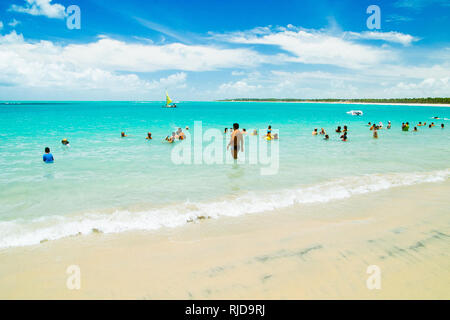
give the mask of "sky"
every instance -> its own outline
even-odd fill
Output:
[[[0,0],[0,100],[163,100],[167,89],[174,101],[253,97],[258,98],[368,98],[436,97],[450,96],[450,0],[323,1],[317,0],[202,1],[140,0],[115,1],[105,0]],[[372,5],[379,6],[379,20],[374,20],[376,12],[367,9]],[[72,5],[79,8],[79,17],[70,9]],[[79,22],[79,28],[70,28],[74,22]]]

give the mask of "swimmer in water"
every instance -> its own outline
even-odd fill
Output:
[[[225,128],[224,131],[225,136],[228,132],[228,128]]]
[[[444,129],[444,123],[442,123],[441,126],[442,129]]]
[[[418,126],[422,126],[422,122],[420,122],[419,121]]]
[[[409,131],[409,122],[406,122],[406,125],[404,122],[402,125],[402,131]]]
[[[152,136],[151,132],[148,132],[146,139],[148,140],[152,140]]]
[[[314,134],[314,136],[318,134],[317,130],[319,129],[315,128],[312,133],[313,136]]]
[[[126,137],[128,136],[124,133],[126,132],[121,132],[121,137]]]
[[[278,140],[279,138],[279,137],[278,133],[274,133],[273,138],[274,140]]]
[[[63,139],[62,139],[61,143],[66,146],[70,146],[69,143],[69,141],[65,138]]]
[[[184,133],[181,128],[179,128],[177,133],[179,140],[184,140],[186,137]]]
[[[377,139],[378,138],[378,134],[377,130],[374,130],[373,133],[373,138]]]
[[[324,140],[328,140],[329,139],[329,135],[327,133],[326,135],[325,133]]]
[[[272,129],[271,125],[269,125],[267,131],[266,137],[272,139],[272,135],[271,132],[272,134]]]
[[[244,145],[242,133],[239,130],[239,124],[234,122],[233,127],[233,132],[232,132],[229,144],[227,146],[227,151],[231,145],[232,147],[231,153],[234,159],[237,160],[238,156],[239,148],[242,153],[244,151],[243,146]]]
[[[342,134],[340,138],[341,138],[341,140],[345,142],[346,140],[347,142],[347,132],[344,132],[343,136]]]
[[[244,128],[242,132],[242,134],[247,134],[247,132],[245,128]]]
[[[43,156],[43,161],[46,163],[52,163],[54,162],[54,158],[52,154],[50,153],[50,149],[51,148],[47,147],[45,149],[45,154]]]
[[[320,135],[325,135],[326,133],[327,132],[323,129],[325,128],[321,128]]]
[[[348,130],[347,125],[344,125],[343,130],[343,131],[345,134]]]
[[[390,129],[391,127],[391,121],[388,121],[387,129]]]
[[[417,127],[414,127],[413,131],[416,132],[418,131]]]
[[[252,133],[253,137],[254,136],[258,135],[258,133],[256,129],[254,129]]]
[[[338,126],[336,130],[334,131],[337,133],[341,133],[341,126]],[[370,126],[370,121],[369,124]]]

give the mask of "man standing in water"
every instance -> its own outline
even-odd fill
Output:
[[[238,155],[239,149],[240,147],[240,151],[243,152],[243,136],[239,129],[239,124],[234,122],[233,126],[233,130],[229,144],[227,146],[227,151],[231,144],[232,148],[231,152],[234,159],[236,160],[238,159]]]

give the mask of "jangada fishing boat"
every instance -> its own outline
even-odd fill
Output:
[[[166,90],[166,104],[161,107],[168,108],[175,108],[177,107],[175,103],[172,103],[172,101],[167,92]]]

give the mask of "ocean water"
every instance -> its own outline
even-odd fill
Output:
[[[299,204],[320,204],[356,196],[360,194],[415,184],[443,182],[450,178],[450,108],[443,107],[244,102],[180,102],[177,109],[164,109],[159,102],[1,102],[0,107],[0,248],[38,244],[42,241],[98,231],[106,233],[176,227],[198,219],[252,214]],[[173,160],[174,149],[194,145],[194,136],[203,137],[194,123],[201,120],[203,135],[210,129],[221,130],[217,138],[225,157],[228,138],[222,131],[236,122],[249,131],[256,129],[263,134],[269,124],[279,132],[279,141],[267,141],[260,137],[246,137],[245,158],[238,162],[176,164]],[[275,174],[261,175],[261,169],[269,166],[266,162],[250,163],[251,155],[267,150],[278,166]],[[171,144],[164,142],[164,138],[179,127],[187,127],[192,139]],[[390,130],[379,130],[379,139],[374,139],[366,123],[382,121],[385,126],[389,120],[393,123]],[[338,125],[348,125],[348,142],[342,142],[334,131]],[[55,159],[53,164],[43,164],[42,155],[45,147],[50,147]],[[311,136],[311,130],[324,127],[331,137],[327,142],[322,136]],[[408,121],[411,126],[410,132],[402,132],[401,123]],[[427,127],[418,127],[418,133],[411,130],[419,121],[427,122]],[[350,116],[348,110],[363,110],[364,116]],[[249,150],[250,138],[257,142],[257,150]],[[62,138],[70,140],[70,148],[61,144]],[[148,131],[152,132],[153,140],[145,140]],[[121,131],[125,131],[128,137],[120,138]],[[204,151],[210,143],[206,140],[203,144]],[[432,121],[437,127],[427,128]]]

